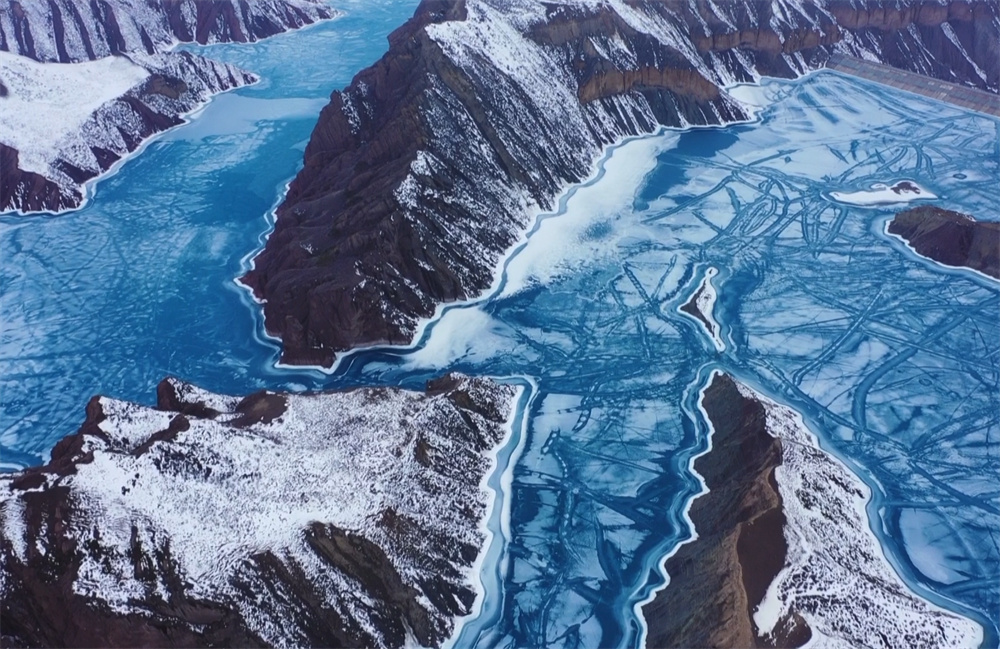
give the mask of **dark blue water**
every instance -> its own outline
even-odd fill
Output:
[[[173,373],[212,390],[241,394],[261,387],[295,389],[377,382],[415,387],[446,370],[529,378],[534,387],[516,443],[504,450],[502,468],[490,483],[502,493],[490,527],[495,535],[483,569],[483,609],[465,627],[455,646],[628,646],[640,640],[642,624],[632,608],[662,582],[655,564],[690,532],[681,512],[698,484],[687,468],[690,458],[705,447],[707,430],[696,409],[697,391],[713,368],[722,368],[801,412],[826,443],[873,487],[872,524],[902,576],[926,597],[984,621],[995,644],[1000,573],[996,436],[1000,430],[1000,289],[994,281],[920,260],[882,230],[895,208],[846,207],[826,195],[908,178],[938,194],[937,204],[989,219],[999,214],[998,121],[826,72],[795,83],[766,83],[768,108],[759,124],[677,133],[632,142],[611,154],[598,178],[571,193],[508,262],[497,292],[477,303],[446,309],[411,349],[370,349],[346,357],[333,375],[273,369],[277,348],[261,335],[258,311],[233,283],[266,227],[264,216],[300,163],[302,148],[327,93],[382,53],[385,34],[413,10],[411,1],[383,10],[358,2],[342,20],[252,46],[210,48],[209,53],[262,73],[265,84],[218,98],[194,123],[173,132],[98,186],[94,201],[82,211],[55,218],[4,218],[0,224],[2,460],[9,467],[40,462],[57,439],[77,428],[88,396],[98,392],[149,403],[159,378]],[[715,267],[724,351],[719,352],[697,322],[677,312],[709,267]]]

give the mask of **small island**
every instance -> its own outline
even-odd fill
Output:
[[[979,221],[963,213],[926,205],[899,212],[888,224],[888,232],[901,238],[918,254],[944,265],[971,269],[1000,280],[1000,223]]]

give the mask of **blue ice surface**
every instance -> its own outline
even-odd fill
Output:
[[[86,400],[96,392],[150,404],[157,381],[169,373],[218,392],[245,393],[261,388],[300,390],[376,383],[416,388],[445,371],[530,378],[533,390],[522,406],[524,417],[489,486],[501,492],[489,525],[495,534],[482,572],[485,600],[454,646],[635,646],[642,634],[634,606],[663,582],[656,567],[662,556],[691,534],[682,511],[699,486],[687,465],[706,446],[707,427],[697,409],[698,389],[719,368],[800,411],[827,447],[857,471],[876,493],[868,512],[888,555],[910,586],[941,604],[974,616],[987,626],[986,645],[996,645],[1000,580],[997,443],[1000,384],[1000,285],[974,273],[941,267],[918,257],[884,232],[884,223],[899,207],[860,208],[836,204],[827,194],[907,178],[937,194],[934,204],[994,220],[1000,212],[997,120],[832,73],[815,74],[796,82],[765,81],[770,104],[755,124],[659,134],[659,152],[644,174],[612,187],[603,176],[569,193],[509,261],[497,292],[479,301],[445,309],[411,348],[370,349],[347,355],[334,374],[274,368],[278,347],[262,334],[258,309],[234,283],[268,226],[264,218],[301,162],[302,151],[325,97],[385,51],[384,36],[411,13],[416,0],[384,7],[357,2],[337,21],[247,46],[211,46],[206,53],[259,72],[264,83],[217,98],[195,121],[157,140],[98,187],[87,208],[60,217],[0,217],[0,458],[8,469],[43,462],[54,443],[80,425]],[[727,348],[718,353],[699,324],[678,312],[710,266],[720,269],[716,312]],[[594,210],[594,194],[623,194],[609,209]],[[651,142],[642,139],[613,151],[607,163]]]

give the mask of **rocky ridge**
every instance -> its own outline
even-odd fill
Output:
[[[183,115],[203,104],[214,94],[257,82],[257,76],[233,66],[185,52],[148,55],[140,52],[120,56],[146,72],[144,79],[120,95],[101,104],[78,127],[53,142],[33,142],[28,165],[18,148],[0,142],[0,210],[39,211],[59,211],[80,206],[84,199],[83,183],[106,171],[116,162],[135,150],[150,136],[182,123]],[[27,76],[17,86],[10,82],[12,96],[30,92],[35,81]]]
[[[969,268],[1000,280],[1000,223],[976,220],[969,215],[932,206],[920,206],[896,214],[887,226],[887,231],[902,238],[918,254],[948,266]]]
[[[995,2],[754,1],[745,3],[596,1],[544,2],[485,0],[425,0],[410,21],[391,35],[389,53],[331,98],[313,133],[300,171],[278,211],[274,231],[243,280],[263,303],[266,329],[282,339],[285,363],[329,365],[340,351],[363,345],[409,342],[419,319],[431,316],[438,304],[474,297],[492,284],[497,263],[540,211],[550,209],[562,189],[587,177],[606,145],[665,126],[721,124],[744,119],[747,111],[723,90],[728,84],[758,80],[762,74],[791,78],[822,66],[832,51],[873,59],[996,92],[1000,81],[995,63],[1000,47],[1000,9]]]
[[[0,51],[7,51],[39,61],[67,63],[98,59],[111,55],[134,52],[153,54],[165,51],[178,42],[216,43],[223,42],[251,42],[332,17],[337,13],[321,0],[131,0],[65,0],[25,1],[11,0],[0,5]]]
[[[0,211],[59,211],[80,206],[84,200],[83,183],[101,174],[152,135],[183,122],[182,116],[205,102],[212,95],[257,81],[256,75],[191,53],[170,51],[176,42],[249,42],[333,16],[335,12],[318,0],[261,0],[250,3],[233,0],[139,2],[135,0],[112,0],[99,3],[82,0],[50,0],[46,2],[21,3],[14,1],[0,5],[0,51],[19,56],[0,59],[0,102],[26,99],[47,83],[44,72],[33,77],[18,57],[60,67],[61,77],[79,76],[81,83],[92,82],[94,66],[80,63],[123,57],[146,71],[145,79],[103,103],[65,137],[39,137],[25,137],[23,116],[5,116],[5,104],[0,103],[0,123],[6,132],[0,135]],[[62,91],[64,96],[52,102],[68,107],[77,102],[72,83],[49,91]]]
[[[983,629],[976,622],[940,608],[910,592],[888,562],[868,524],[865,506],[871,495],[866,485],[823,449],[797,413],[766,398],[724,374],[716,373],[702,394],[702,406],[712,425],[712,448],[695,460],[694,468],[703,478],[708,491],[695,498],[688,513],[698,536],[680,547],[664,566],[670,582],[642,610],[648,629],[646,644],[650,647],[797,647],[809,643],[819,646],[870,646],[874,638],[881,638],[880,646],[975,647],[983,641]]]
[[[452,634],[456,617],[469,613],[474,602],[472,566],[483,544],[489,496],[479,485],[492,466],[491,454],[508,434],[518,389],[486,380],[450,375],[429,383],[425,394],[396,389],[369,388],[336,393],[290,394],[260,392],[241,399],[212,394],[170,378],[159,384],[157,409],[95,396],[88,405],[85,425],[55,446],[50,464],[0,478],[0,627],[4,646],[368,646],[439,645]]]

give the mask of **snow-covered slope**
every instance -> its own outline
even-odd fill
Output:
[[[481,527],[490,499],[480,484],[491,468],[493,452],[509,432],[517,388],[451,374],[429,384],[426,394],[394,389],[359,389],[347,392],[298,395],[261,392],[242,399],[212,394],[169,378],[158,387],[158,409],[102,398],[91,401],[83,428],[57,445],[49,465],[0,479],[0,599],[6,637],[32,645],[96,644],[338,646],[437,646],[452,633],[455,617],[469,613],[475,598],[471,570],[485,539]]]
[[[188,53],[169,50],[178,41],[218,42],[254,40],[333,16],[335,12],[319,0],[263,0],[237,3],[233,0],[182,1],[113,0],[53,0],[49,2],[0,3],[0,211],[58,211],[79,206],[84,198],[83,183],[99,175],[153,134],[180,123],[183,115],[200,105],[213,94],[254,82],[257,77],[230,66]]]
[[[7,89],[7,96],[0,100],[0,145],[7,153],[0,162],[0,210],[39,211],[58,211],[79,206],[83,200],[83,185],[139,146],[149,136],[181,123],[183,115],[201,105],[213,94],[255,82],[256,77],[233,66],[185,52],[155,54],[135,53],[76,63],[42,63],[0,51],[0,77]]]
[[[1000,6],[995,2],[900,2],[749,0],[745,2],[585,0],[471,0],[448,2],[425,0],[412,19],[390,37],[390,53],[334,96],[320,118],[305,155],[305,164],[280,208],[274,231],[245,281],[263,302],[267,330],[283,339],[285,362],[329,365],[340,350],[379,342],[407,343],[421,318],[432,314],[437,304],[476,295],[492,283],[497,261],[566,186],[587,177],[604,146],[632,135],[652,132],[662,125],[717,124],[743,119],[747,111],[723,89],[730,84],[771,76],[796,76],[822,65],[833,51],[869,58],[994,91],[1000,82]]]
[[[762,636],[771,636],[784,620],[801,619],[808,625],[815,646],[850,648],[869,645],[876,636],[882,638],[881,646],[978,647],[984,638],[981,625],[930,603],[913,593],[894,571],[869,525],[865,507],[872,494],[869,488],[840,462],[820,448],[817,439],[797,413],[737,383],[744,397],[761,403],[765,407],[768,433],[782,441],[782,463],[774,471],[786,519],[784,534],[787,545],[785,564],[754,613],[754,621]]]
[[[102,0],[98,3],[87,0],[22,0],[0,3],[0,49],[41,61],[71,62],[96,59],[123,52],[143,51],[149,54],[165,50],[178,41],[206,43],[235,41],[239,42],[252,41],[331,17],[336,13],[322,0],[149,0]]]
[[[0,72],[10,95],[0,105],[0,127],[5,143],[19,150],[22,169],[45,174],[58,156],[52,145],[79,131],[92,114],[104,104],[120,96],[149,77],[149,71],[124,57],[112,57],[76,64],[45,64],[0,51]]]
[[[686,511],[695,534],[663,560],[667,583],[641,609],[646,625],[646,647],[918,647],[946,649],[979,647],[985,631],[977,621],[935,605],[909,589],[890,564],[869,524],[865,508],[872,491],[842,463],[823,450],[799,414],[717,371],[701,391],[699,405],[711,428],[709,447],[691,465],[704,486]]]

